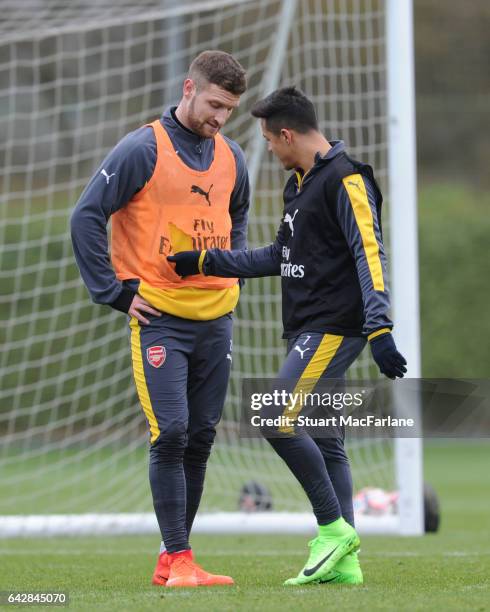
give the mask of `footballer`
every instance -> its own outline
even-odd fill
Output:
[[[219,134],[246,89],[246,72],[234,57],[217,49],[200,53],[190,65],[179,105],[167,108],[162,117],[126,135],[108,155],[83,192],[73,214],[71,224],[74,252],[82,276],[93,300],[129,315],[131,358],[136,389],[150,429],[149,477],[154,509],[161,534],[160,550],[151,582],[164,588],[233,585],[232,577],[209,573],[196,563],[189,539],[202,496],[208,460],[222,413],[229,377],[233,311],[240,297],[238,278],[205,278],[181,279],[167,261],[167,255],[188,248],[245,248],[249,199],[249,181],[243,153],[236,143]],[[112,220],[111,259],[108,255],[107,223]]]
[[[389,315],[390,306],[385,252],[382,239],[381,218],[382,196],[371,167],[350,157],[342,141],[328,141],[320,131],[313,103],[297,88],[287,87],[275,91],[253,106],[252,115],[260,120],[263,134],[269,149],[291,175],[285,186],[283,215],[275,241],[267,246],[251,250],[221,250],[215,248],[180,252],[168,258],[182,277],[204,276],[249,278],[280,275],[282,283],[282,307],[284,335],[288,345],[287,357],[278,375],[280,379],[317,382],[329,378],[341,379],[368,342],[380,372],[392,379],[405,376],[406,361],[396,348],[391,332],[393,325]],[[313,439],[301,428],[279,426],[276,432],[265,430],[264,435],[300,483],[309,499],[318,524],[318,536],[311,541],[309,558],[297,576],[286,580],[285,585],[300,585],[315,582],[361,584],[363,579],[357,553],[360,541],[354,525],[351,472],[344,444],[344,433],[341,429],[337,437]],[[283,412],[282,404],[272,416],[280,416]],[[299,417],[300,406],[294,416]]]

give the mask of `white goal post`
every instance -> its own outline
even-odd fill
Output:
[[[178,101],[186,68],[196,54],[211,47],[231,52],[248,70],[249,87],[224,132],[239,143],[246,153],[253,192],[249,236],[251,248],[272,241],[282,211],[281,197],[286,175],[265,150],[257,123],[248,112],[253,103],[280,85],[296,84],[313,99],[325,136],[344,139],[352,155],[373,165],[385,196],[384,225],[388,249],[396,340],[409,362],[409,377],[420,377],[412,0],[140,0],[82,0],[78,3],[31,0],[27,5],[9,3],[0,16],[0,355],[0,537],[69,534],[157,533],[147,478],[147,427],[133,387],[125,319],[120,313],[92,304],[78,274],[71,248],[68,219],[81,190],[106,153],[124,134],[161,115],[164,106]],[[248,280],[236,313],[233,372],[222,422],[210,461],[202,505],[194,526],[197,533],[269,532],[304,533],[314,530],[314,519],[302,490],[265,440],[241,438],[238,432],[241,381],[245,378],[275,376],[286,351],[281,337],[280,286],[277,278]],[[423,534],[422,440],[418,439],[383,440],[360,436],[348,439],[355,489],[370,486],[399,492],[398,512],[377,517],[358,515],[355,520],[361,533]],[[239,512],[240,489],[252,480],[269,491],[272,508],[265,512]],[[379,376],[366,350],[352,368],[351,378],[366,379]],[[411,416],[417,416],[418,407],[411,405]]]

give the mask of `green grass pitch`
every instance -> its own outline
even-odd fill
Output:
[[[441,532],[420,538],[363,537],[361,559],[366,583],[358,587],[338,585],[313,585],[300,588],[282,588],[282,581],[297,572],[305,559],[307,538],[295,536],[194,536],[192,542],[198,561],[211,571],[231,574],[237,586],[225,588],[168,590],[149,585],[159,538],[148,536],[89,538],[67,538],[24,540],[4,540],[0,545],[0,592],[9,589],[39,591],[68,590],[71,610],[140,610],[173,609],[186,610],[353,610],[476,610],[490,610],[489,494],[488,443],[465,444],[457,442],[428,444],[425,453],[425,475],[438,491],[442,508]]]

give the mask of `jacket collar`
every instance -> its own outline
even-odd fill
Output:
[[[319,152],[316,153],[314,160],[314,164],[310,170],[306,173],[303,173],[302,169],[295,169],[296,181],[296,187],[298,192],[304,185],[315,173],[340,154],[345,151],[345,145],[343,140],[339,140],[337,141],[328,141],[331,147],[325,156],[321,156]]]
[[[345,146],[344,141],[340,140],[328,141],[332,148],[327,152],[325,156],[322,157],[319,152],[315,156],[315,164],[324,165],[328,161],[329,161],[341,153],[345,151]]]

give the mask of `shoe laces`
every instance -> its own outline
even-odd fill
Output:
[[[309,557],[307,563],[312,563],[316,558],[318,554],[320,547],[325,544],[325,538],[321,536],[317,536],[317,537],[309,541],[308,544],[309,550],[310,548]]]
[[[308,542],[308,547],[312,549],[313,549],[317,546],[316,545],[320,544],[323,538],[321,537],[323,536],[318,536]]]

